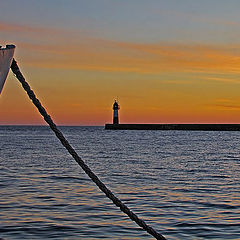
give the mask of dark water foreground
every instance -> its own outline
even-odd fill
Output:
[[[106,131],[101,127],[62,127],[61,129],[79,154],[109,187],[133,210],[153,227],[158,230],[168,239],[240,239],[240,132],[164,131]],[[95,186],[85,175],[63,148],[55,137],[47,127],[2,127],[0,129],[0,237],[6,239],[152,239],[149,235],[142,231],[114,206]]]

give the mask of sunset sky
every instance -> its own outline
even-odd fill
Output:
[[[64,125],[103,125],[108,122],[112,122],[112,105],[116,97],[120,100],[120,123],[240,123],[240,0],[234,0],[116,0],[9,0],[0,2],[0,45],[13,44],[17,46],[15,57],[26,79],[57,124]],[[11,72],[10,71],[6,84],[0,97],[0,124],[44,124],[42,119]]]

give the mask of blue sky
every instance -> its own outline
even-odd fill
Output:
[[[240,6],[240,2],[236,0],[225,1],[223,0],[204,0],[200,1],[188,0],[148,0],[81,0],[44,0],[40,1],[32,0],[9,0],[1,2],[1,10],[0,20],[20,24],[55,28],[72,29],[78,31],[85,31],[98,37],[102,37],[115,40],[121,39],[127,41],[152,42],[165,41],[178,42],[214,42],[218,43],[231,42],[238,42],[240,22],[239,12]]]

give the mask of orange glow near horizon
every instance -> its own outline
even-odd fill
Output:
[[[112,122],[112,105],[114,100],[117,96],[121,107],[120,114],[120,123],[240,123],[240,96],[238,92],[240,68],[240,45],[194,44],[166,43],[162,42],[149,44],[118,41],[113,41],[86,36],[72,32],[53,30],[55,37],[49,37],[50,29],[27,27],[16,25],[11,25],[0,22],[0,30],[12,32],[16,31],[23,34],[29,33],[34,40],[41,35],[45,36],[44,41],[15,41],[17,48],[15,57],[26,79],[57,124],[66,125],[102,125]],[[45,123],[24,92],[20,85],[10,71],[6,85],[0,98],[0,124],[28,124],[41,125]]]

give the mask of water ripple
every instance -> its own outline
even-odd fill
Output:
[[[104,131],[102,127],[60,127],[80,155],[99,176],[101,180],[136,213],[169,239],[240,239],[240,160],[239,147],[240,134],[236,132],[208,132],[160,131]],[[6,239],[150,239],[149,235],[140,229],[113,205],[96,187],[88,178],[62,147],[47,127],[21,126],[0,126],[0,210],[0,237]]]

